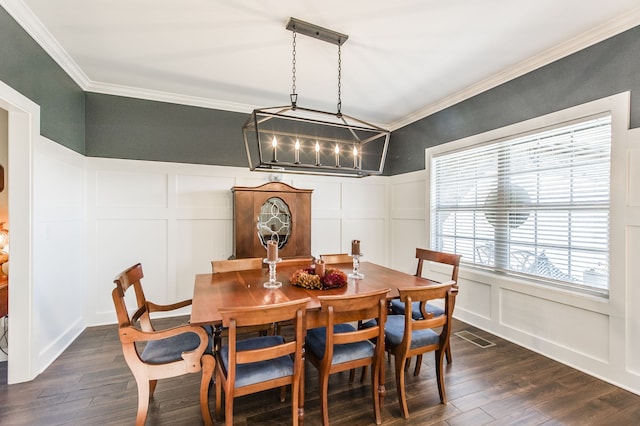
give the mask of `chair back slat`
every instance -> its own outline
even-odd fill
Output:
[[[452,280],[457,282],[458,278],[459,266],[461,255],[418,248],[416,248],[416,257],[418,260],[417,270],[415,275],[421,277],[423,268],[424,261],[452,265],[451,280]]]
[[[288,302],[278,303],[267,306],[261,306],[220,308],[219,312],[222,318],[222,324],[226,327],[231,327],[233,321],[236,327],[248,326],[271,323],[289,320],[295,317],[295,314],[299,309],[300,304],[306,305],[310,300],[310,298],[305,298]]]
[[[325,264],[329,264],[348,263],[352,262],[353,260],[352,256],[347,253],[340,253],[338,254],[321,254],[320,257],[325,263]]]
[[[212,273],[219,273],[235,271],[239,271],[257,269],[261,269],[263,265],[263,258],[242,258],[240,259],[216,260],[211,260]]]

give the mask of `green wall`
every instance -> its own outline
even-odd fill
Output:
[[[627,31],[474,97],[392,132],[385,168],[385,175],[393,175],[424,169],[426,148],[484,132],[622,92],[631,91],[631,128],[640,127],[640,26]]]
[[[86,94],[86,155],[92,157],[116,158],[230,166],[244,166],[248,165],[241,129],[249,114],[245,114],[116,96],[91,93]]]
[[[247,114],[201,108],[115,96],[83,92],[1,7],[0,10],[0,79],[41,106],[41,134],[86,156],[247,167],[246,155],[241,133]],[[384,175],[393,175],[424,169],[424,152],[426,148],[487,131],[625,91],[631,91],[631,128],[640,127],[640,73],[640,26],[632,29],[392,132]]]
[[[4,9],[0,6],[0,79],[5,83],[40,106],[41,110],[41,134],[46,137],[81,154],[85,154],[85,124],[84,120],[85,102],[84,92],[42,48],[28,35]]]

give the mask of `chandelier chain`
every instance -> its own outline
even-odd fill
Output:
[[[340,116],[341,114],[341,46],[342,45],[338,44],[338,96],[337,111],[337,115]]]
[[[294,95],[295,97],[296,91],[296,36],[297,34],[294,26],[293,32],[292,53],[292,95]]]

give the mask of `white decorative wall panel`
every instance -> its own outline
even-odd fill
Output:
[[[161,208],[167,207],[167,178],[166,173],[140,173],[124,171],[114,171],[102,170],[96,172],[95,178],[96,186],[95,190],[96,194],[96,207],[138,207]]]
[[[607,315],[532,296],[524,293],[509,290],[503,288],[500,292],[500,324],[538,338],[579,353],[580,354],[607,363],[609,356],[609,324]]]
[[[391,208],[394,213],[394,217],[411,215],[411,217],[416,217],[425,218],[424,212],[427,205],[424,179],[419,180],[414,180],[406,182],[402,182],[394,185],[391,198]]]
[[[342,232],[341,230],[342,226],[341,219],[314,219],[312,221],[312,231],[311,235],[312,245],[311,249],[313,255],[318,256],[322,254],[340,253],[343,252],[342,241]]]
[[[358,181],[357,183],[344,183],[342,189],[342,198],[343,214],[346,217],[371,218],[384,218],[386,213],[386,186],[382,184],[373,184],[368,181],[362,182]]]
[[[203,208],[214,209],[216,213],[227,217],[231,217],[233,199],[231,189],[235,185],[234,178],[225,178],[210,176],[184,175],[178,175],[176,178],[176,192],[177,194],[176,207],[184,209],[191,208]]]
[[[361,241],[361,249],[363,256],[361,261],[367,261],[385,265],[385,250],[384,219],[348,219],[343,221],[342,249],[341,252],[351,252],[351,241],[357,239]]]
[[[631,149],[629,152],[629,168],[628,177],[629,175],[628,184],[628,206],[640,207],[640,149]]]
[[[465,279],[459,274],[459,292],[456,298],[456,306],[454,312],[455,316],[455,310],[463,310],[474,315],[488,320],[492,320],[492,287],[490,284],[473,280]]]
[[[128,267],[139,262],[143,265],[145,293],[148,299],[160,303],[166,303],[171,300],[168,296],[168,289],[167,270],[168,266],[167,251],[167,220],[139,220],[121,219],[119,220],[96,220],[95,225],[95,241],[96,277],[97,281],[93,283],[97,290],[95,294],[98,312],[110,312],[114,311],[111,292],[114,287],[113,280],[116,274]]]
[[[193,294],[194,275],[211,272],[211,260],[219,260],[226,259],[232,254],[233,228],[233,219],[225,220],[178,220],[176,224],[176,242],[175,246],[176,272],[176,294],[175,298],[181,300],[191,298]]]
[[[391,222],[391,228],[390,237],[391,243],[394,248],[391,255],[391,261],[393,268],[408,273],[415,274],[417,265],[417,260],[415,257],[416,247],[428,247],[426,240],[426,224],[425,220],[400,219],[393,219]]]
[[[312,209],[312,221],[326,219],[332,219],[341,218],[342,214],[342,191],[340,182],[331,179],[328,181],[318,181],[314,182],[307,180],[297,180],[296,188],[303,189],[313,189],[311,205]],[[315,245],[314,237],[312,234],[312,246]]]
[[[627,295],[628,295],[625,308],[627,313],[626,317],[627,319],[626,324],[627,330],[625,342],[626,342],[626,369],[636,374],[640,375],[640,260],[640,224],[633,226],[628,227],[628,263],[629,267],[628,276]]]

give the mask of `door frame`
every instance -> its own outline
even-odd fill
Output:
[[[7,380],[9,384],[32,380],[37,374],[38,368],[36,348],[34,344],[34,325],[33,251],[33,147],[35,138],[40,137],[40,107],[35,103],[0,80],[0,107],[8,110],[8,158],[7,173],[9,209],[8,227],[11,239],[10,264],[8,355],[8,373]]]

